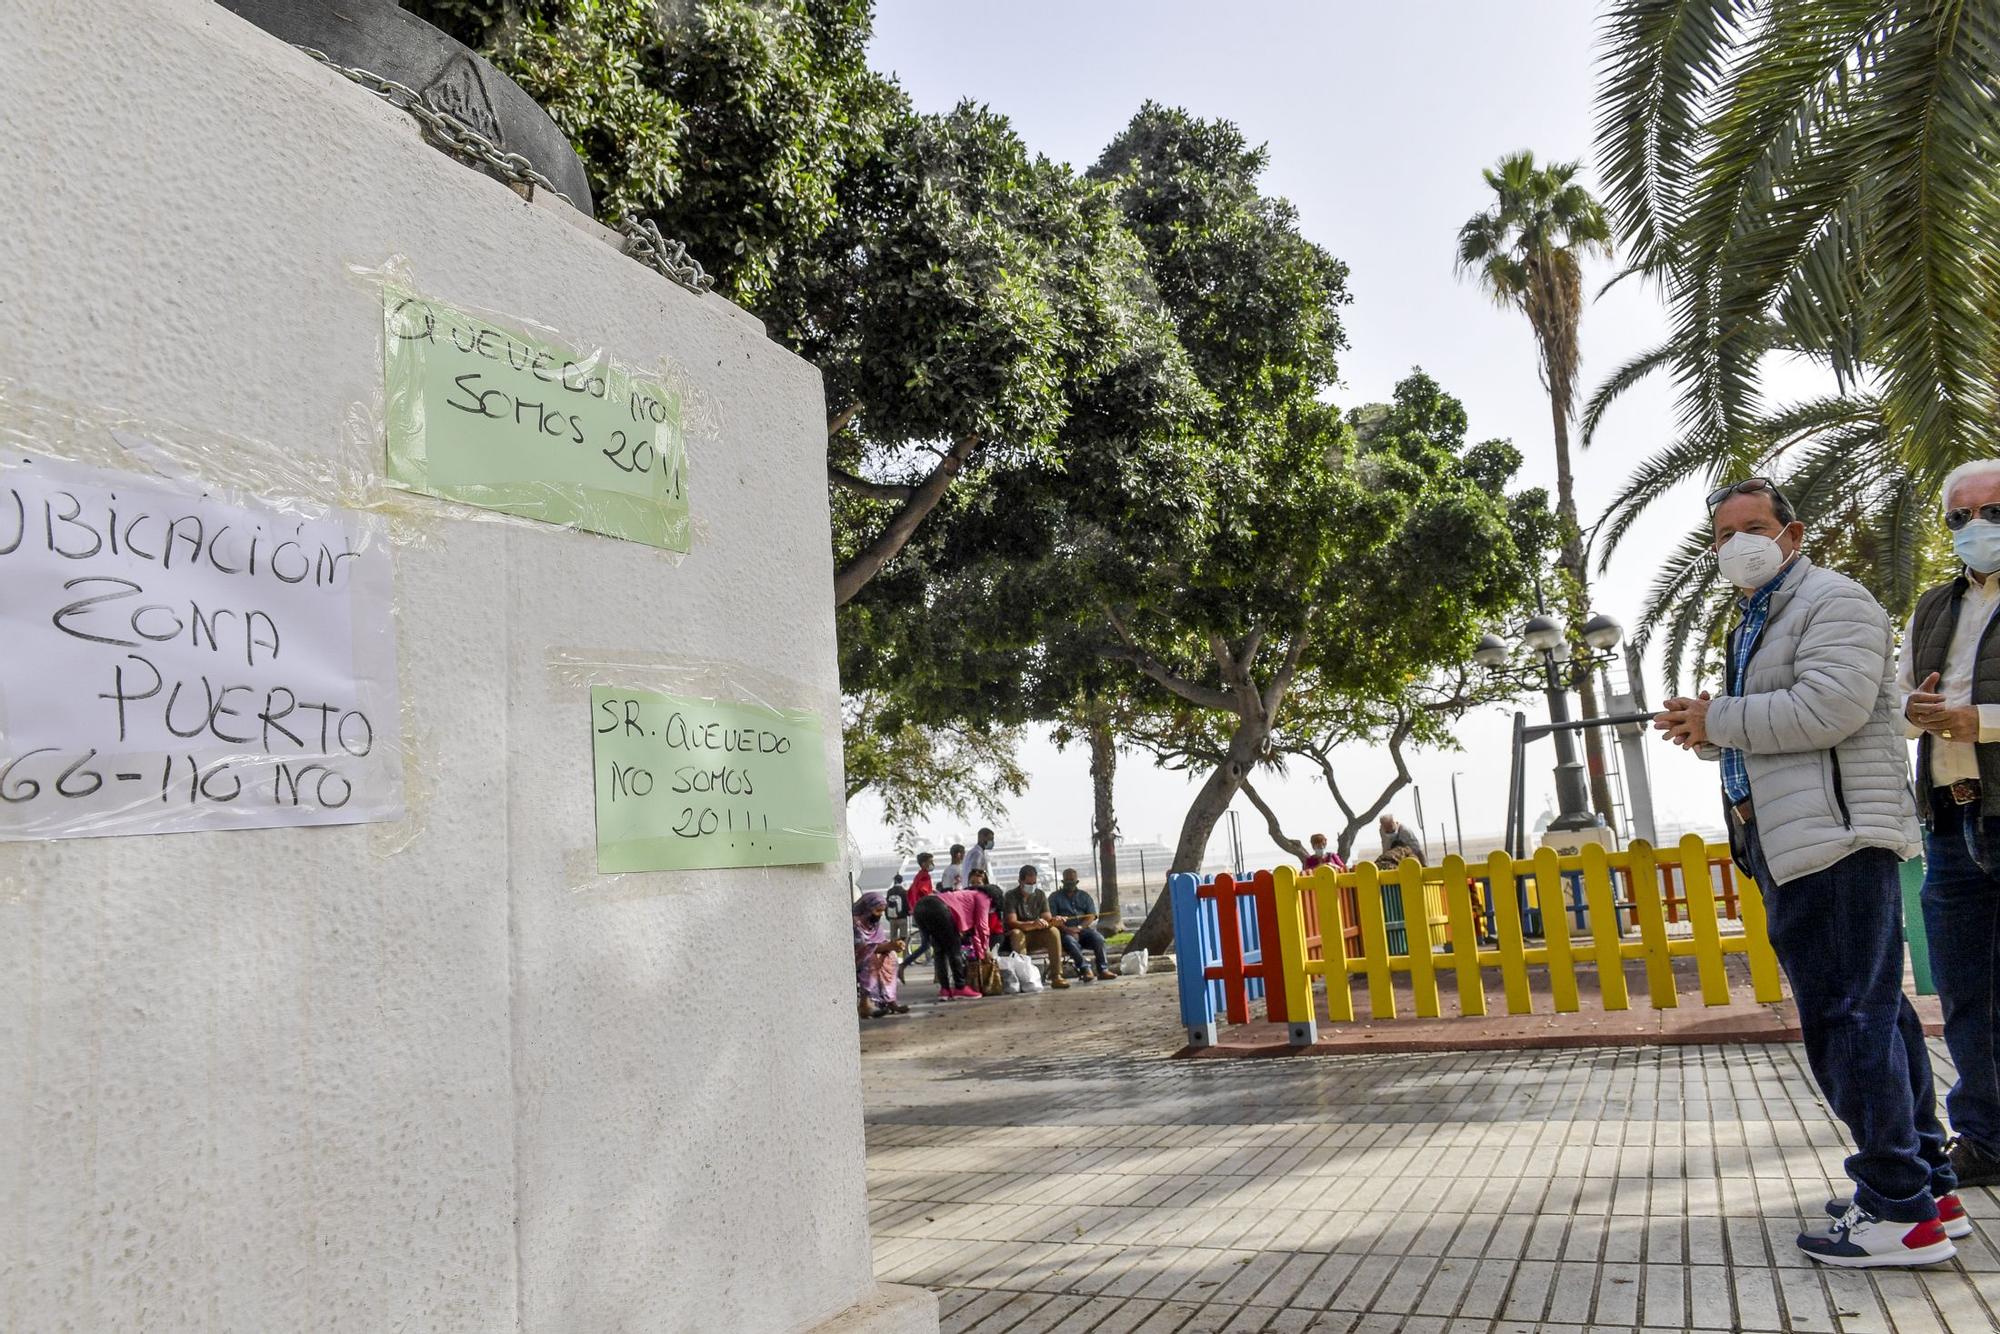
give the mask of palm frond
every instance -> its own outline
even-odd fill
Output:
[[[1605,202],[1633,264],[1641,271],[1657,277],[1668,268],[1689,176],[1700,153],[1709,106],[1726,71],[1732,44],[1748,6],[1739,0],[1622,0],[1610,6],[1600,26],[1600,79],[1597,157],[1606,189]]]
[[[1637,355],[1614,370],[1589,396],[1580,421],[1581,443],[1586,449],[1590,446],[1606,411],[1617,398],[1648,376],[1669,364],[1672,357],[1672,344],[1660,344]]]

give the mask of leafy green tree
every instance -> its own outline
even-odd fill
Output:
[[[1587,561],[1575,494],[1569,437],[1580,362],[1579,330],[1583,305],[1583,260],[1592,255],[1610,256],[1610,225],[1600,204],[1576,178],[1581,164],[1567,161],[1538,166],[1532,151],[1508,153],[1483,175],[1495,198],[1493,204],[1461,226],[1457,246],[1457,269],[1475,275],[1480,286],[1498,305],[1524,314],[1534,335],[1542,380],[1550,399],[1557,484],[1557,512],[1563,527],[1560,563],[1565,578],[1556,582],[1574,635],[1590,614]],[[1615,819],[1600,736],[1591,730],[1584,735],[1594,806],[1607,821]],[[1600,712],[1593,681],[1579,685],[1586,716]]]
[[[1619,393],[1648,374],[1669,373],[1678,392],[1678,437],[1641,467],[1613,505],[1601,550],[1607,560],[1639,513],[1678,483],[1776,472],[1798,501],[1815,552],[1859,576],[1896,612],[1905,611],[1937,558],[1927,514],[1946,471],[1987,452],[2000,394],[2000,192],[1993,187],[2000,153],[2000,15],[1991,4],[1852,5],[1832,0],[1617,0],[1604,19],[1598,143],[1610,210],[1634,271],[1661,284],[1671,312],[1668,340],[1616,370],[1594,394],[1584,416],[1586,439]],[[1728,604],[1693,530],[1655,582],[1640,633],[1666,627],[1670,676],[1692,652],[1698,671]],[[1830,372],[1837,393],[1794,404],[1768,404],[1762,378],[1773,356],[1800,357]]]
[[[990,819],[1005,812],[1007,799],[1026,790],[1027,776],[1017,759],[1022,728],[977,728],[957,722],[925,726],[913,721],[892,696],[875,690],[847,694],[842,703],[847,801],[869,792],[883,804],[885,820],[897,831],[898,845],[906,851],[915,850],[915,827],[927,812],[941,808],[961,819]]]
[[[1293,738],[1318,733],[1326,720],[1380,701],[1414,699],[1424,683],[1467,662],[1479,634],[1518,604],[1534,561],[1521,542],[1549,529],[1542,497],[1506,494],[1520,455],[1502,442],[1466,446],[1463,406],[1418,371],[1399,384],[1395,402],[1366,439],[1328,412],[1315,433],[1278,436],[1257,454],[1231,460],[1248,474],[1244,510],[1223,509],[1213,534],[1198,534],[1180,560],[1141,571],[1100,566],[1092,586],[1117,640],[1107,651],[1150,684],[1170,727],[1151,729],[1149,749],[1207,774],[1183,821],[1172,870],[1198,869],[1214,826],[1237,792]],[[1135,943],[1164,947],[1172,928],[1158,907]]]
[[[599,216],[610,223],[650,217],[716,275],[723,294],[754,308],[790,255],[815,243],[838,213],[838,182],[852,160],[877,145],[885,121],[907,111],[893,82],[866,67],[866,46],[872,30],[872,0],[489,0],[404,0],[406,8],[483,52],[539,102],[569,137],[590,175]]]
[[[1046,461],[1061,449],[1065,422],[1077,398],[1126,361],[1132,340],[1131,295],[1140,260],[1108,197],[1055,163],[1030,154],[1002,117],[966,104],[946,115],[899,117],[885,129],[883,144],[843,178],[840,215],[812,250],[796,255],[761,306],[772,332],[817,365],[825,376],[830,413],[829,471],[839,508],[835,601],[844,605],[894,560],[964,472],[993,474]],[[989,486],[965,495],[959,521],[986,521]]]

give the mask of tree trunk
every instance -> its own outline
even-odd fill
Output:
[[[1569,425],[1566,411],[1554,393],[1550,393],[1556,462],[1559,518],[1563,529],[1563,544],[1559,559],[1577,589],[1578,603],[1568,620],[1572,649],[1584,648],[1578,636],[1581,618],[1590,616],[1590,597],[1586,560],[1574,492],[1569,443]],[[1607,777],[1604,741],[1599,728],[1581,730],[1592,804],[1608,825],[1615,827],[1615,810]],[[1584,717],[1601,714],[1594,682],[1586,671],[1578,682],[1578,691]]]
[[[1264,718],[1240,719],[1225,759],[1211,773],[1187,810],[1168,874],[1185,871],[1199,874],[1212,831],[1234,799],[1244,777],[1250,773],[1270,729]],[[1163,952],[1173,948],[1174,938],[1170,898],[1162,884],[1146,918],[1127,948]]]
[[[1114,932],[1122,928],[1118,883],[1114,791],[1114,780],[1117,761],[1116,745],[1108,711],[1100,705],[1092,704],[1089,717],[1090,771],[1093,787],[1093,837],[1097,867],[1097,904],[1101,920]]]

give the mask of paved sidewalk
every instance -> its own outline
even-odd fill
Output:
[[[2000,1253],[1975,1234],[1953,1265],[1920,1273],[1869,1274],[1813,1268],[1791,1246],[1796,1230],[1843,1181],[1841,1140],[1791,1044],[1176,1061],[1172,978],[1153,978],[946,1006],[921,1002],[912,1016],[863,1024],[871,1196],[878,1277],[939,1290],[948,1331],[1008,1334],[1293,1331],[1739,1330],[1954,1331],[2000,1329]],[[1968,1191],[1968,1209],[2000,1238],[2000,1197]],[[1950,1078],[1941,1042],[1932,1042],[1941,1080]]]

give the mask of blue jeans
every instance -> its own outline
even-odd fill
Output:
[[[2000,880],[1981,867],[1985,848],[1995,844],[1995,821],[1981,822],[1974,808],[1933,800],[1931,826],[1926,835],[1926,873],[1921,898],[1933,969],[1943,1010],[1946,1042],[1958,1070],[1958,1081],[1946,1098],[1952,1129],[1987,1157],[2000,1156],[2000,1068],[1996,1068],[1996,1032],[2000,1032],[2000,921]]]
[[[1093,927],[1083,927],[1075,936],[1062,932],[1062,942],[1064,951],[1076,966],[1080,975],[1088,976],[1091,972],[1085,961],[1084,948],[1088,947],[1094,953],[1096,973],[1107,971],[1107,958],[1104,937]]]
[[[1888,849],[1868,848],[1853,853],[1826,869],[1783,884],[1772,883],[1754,824],[1740,832],[1747,865],[1765,895],[1769,937],[1795,997],[1809,1066],[1830,1107],[1846,1126],[1858,1150],[1843,1165],[1856,1184],[1855,1200],[1873,1215],[1895,1222],[1918,1222],[1936,1217],[1935,1197],[1957,1189],[1946,1153],[1922,1026],[1902,990],[1903,958],[1898,857]]]

